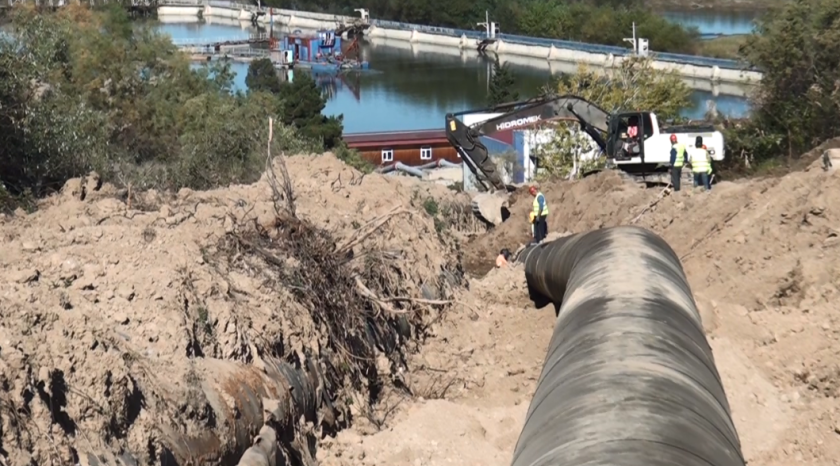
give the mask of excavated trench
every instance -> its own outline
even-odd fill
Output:
[[[671,465],[696,466],[742,466],[746,465],[725,393],[696,306],[679,259],[667,243],[651,231],[636,227],[613,227],[567,237],[525,249],[517,259],[524,264],[530,297],[538,308],[553,303],[558,316],[542,372],[512,459],[512,466],[620,464],[631,466]],[[272,464],[270,443],[258,440],[239,465],[255,466]]]
[[[619,464],[634,466],[668,465],[699,466],[745,466],[740,441],[731,417],[729,405],[697,309],[679,259],[665,241],[653,233],[639,227],[615,227],[570,236],[528,248],[516,259],[524,264],[530,297],[538,308],[553,303],[558,315],[542,372],[514,453],[512,466]],[[319,423],[323,374],[308,360],[298,368],[266,356],[259,367],[244,367],[231,362],[207,360],[205,371],[214,375],[201,386],[213,413],[214,434],[191,436],[165,431],[168,457],[155,458],[162,464],[206,463],[266,466],[288,463],[311,464],[314,437],[300,434],[302,425]],[[86,453],[80,454],[80,464],[137,464],[133,458],[116,456],[112,461]],[[250,445],[243,456],[235,453]],[[259,430],[255,439],[247,433]],[[298,458],[285,458],[291,452]]]
[[[693,466],[745,466],[745,461],[724,390],[695,303],[679,259],[667,243],[651,231],[636,227],[613,227],[567,237],[526,249],[517,259],[524,264],[529,293],[536,306],[555,305],[557,318],[542,372],[514,453],[512,466],[621,464],[628,466],[672,465]]]

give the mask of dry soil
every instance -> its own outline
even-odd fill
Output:
[[[250,261],[254,270],[234,269],[216,255],[220,239],[247,228],[278,228],[267,181],[203,193],[184,191],[172,196],[149,194],[131,196],[90,180],[75,180],[37,212],[5,218],[0,225],[4,243],[0,258],[0,464],[69,464],[84,452],[126,451],[158,465],[167,440],[161,424],[178,432],[214,431],[227,444],[235,444],[223,427],[208,424],[197,386],[218,385],[219,366],[234,372],[259,365],[269,341],[284,347],[277,355],[313,352],[330,346],[314,313],[284,284],[269,280],[270,268]],[[299,217],[334,236],[339,247],[359,238],[350,261],[358,272],[365,270],[365,255],[375,253],[394,268],[401,286],[374,310],[417,316],[410,336],[423,345],[406,345],[405,364],[385,363],[380,371],[396,381],[383,387],[374,409],[350,402],[353,425],[319,441],[313,464],[414,466],[447,464],[492,466],[509,464],[554,324],[552,309],[533,310],[520,268],[489,269],[499,248],[515,248],[527,240],[527,193],[515,199],[510,220],[489,233],[479,233],[460,195],[432,183],[374,175],[362,177],[330,156],[289,158]],[[550,231],[576,232],[618,224],[638,224],[663,235],[681,257],[701,311],[750,466],[828,465],[840,463],[840,342],[840,309],[832,303],[840,293],[840,174],[815,167],[780,178],[719,183],[709,194],[688,189],[672,194],[636,187],[613,174],[541,187],[551,205]],[[342,391],[326,386],[321,389],[337,404],[345,396],[369,395],[369,387]],[[416,300],[399,311],[394,306],[403,296]],[[468,281],[459,279],[461,262],[472,274]],[[387,216],[397,203],[408,212]],[[325,432],[323,415],[314,423]],[[369,237],[363,234],[387,218]],[[67,388],[55,385],[58,372]]]
[[[836,360],[840,347],[840,310],[834,301],[840,294],[840,172],[825,173],[817,163],[806,170],[779,178],[719,183],[709,194],[688,189],[664,197],[661,190],[640,188],[611,173],[582,181],[541,186],[552,209],[549,229],[554,233],[578,232],[615,225],[636,224],[649,228],[666,238],[681,257],[698,302],[749,465],[784,466],[803,463],[822,465],[840,464],[840,366]],[[471,280],[472,289],[461,299],[473,307],[438,326],[435,340],[427,344],[414,363],[415,372],[450,389],[424,391],[422,400],[403,400],[380,430],[373,426],[356,427],[325,442],[324,464],[459,465],[508,465],[541,367],[553,324],[553,310],[533,310],[527,297],[522,269],[490,269],[488,275]],[[465,262],[478,276],[488,270],[501,247],[513,248],[528,240],[527,213],[531,203],[527,194],[520,194],[513,204],[511,220],[466,245]]]

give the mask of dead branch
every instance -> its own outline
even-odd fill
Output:
[[[671,193],[671,184],[664,188],[657,198],[655,199],[647,206],[635,217],[628,223],[635,224],[641,219],[643,215],[657,205],[657,204]]]
[[[345,254],[354,247],[359,244],[389,221],[394,216],[404,213],[412,213],[400,205],[397,205],[389,212],[368,222],[359,229],[359,234],[348,240],[343,244],[336,248],[336,254],[341,255]]]
[[[355,281],[357,289],[360,295],[375,304],[380,309],[393,314],[406,314],[406,311],[398,310],[394,309],[387,301],[381,299],[366,286],[358,276],[356,276]]]
[[[386,302],[409,302],[421,304],[434,305],[445,305],[450,304],[454,301],[448,300],[435,300],[418,298],[404,297],[393,297],[389,298],[383,298],[382,300]]]
[[[716,223],[713,225],[709,232],[702,237],[694,241],[685,254],[680,257],[680,261],[683,263],[696,252],[696,248],[701,244],[711,237],[714,233],[718,232],[723,228],[728,225],[728,223],[750,205],[749,203],[731,213],[724,218],[722,222]]]
[[[269,132],[267,148],[266,171],[266,177],[272,192],[272,199],[276,214],[282,217],[284,211],[293,218],[296,218],[296,209],[291,181],[285,162],[285,158],[282,153],[275,158],[277,159],[272,158],[271,150],[273,139],[273,118],[269,118]],[[282,186],[278,179],[274,170],[274,163],[275,159],[280,170],[282,178]],[[280,201],[285,200],[285,206],[281,206]]]

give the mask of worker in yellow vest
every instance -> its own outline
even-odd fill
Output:
[[[529,193],[534,197],[532,210],[533,218],[532,222],[533,226],[533,235],[534,243],[539,243],[544,240],[548,233],[547,218],[549,211],[545,196],[534,186],[529,187]]]
[[[682,170],[686,160],[686,148],[684,144],[678,143],[676,134],[670,134],[670,141],[672,145],[670,154],[671,182],[674,191],[680,191],[680,186]]]
[[[529,220],[532,238],[534,238],[535,229],[534,226],[535,218],[536,218],[535,214],[532,210],[529,214]]]
[[[708,153],[701,136],[697,136],[694,147],[689,150],[689,159],[694,177],[694,187],[701,186],[708,190],[710,189],[710,171],[711,165]]]
[[[711,156],[709,156],[708,159],[709,160],[708,175],[707,189],[710,190],[712,185],[712,182],[714,178],[713,174],[713,170]],[[706,147],[704,144],[704,149],[706,149]]]

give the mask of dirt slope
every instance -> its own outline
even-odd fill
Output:
[[[661,199],[659,190],[643,190],[609,174],[579,182],[542,186],[552,209],[550,230],[575,232],[613,225],[633,223],[653,229],[667,239],[681,257],[696,296],[733,411],[749,465],[780,466],[802,463],[825,465],[840,463],[840,366],[835,359],[840,350],[840,313],[834,300],[840,295],[840,268],[836,261],[840,244],[840,175],[813,168],[783,178],[718,184],[710,194],[686,190]],[[466,311],[438,328],[437,340],[422,351],[422,361],[436,361],[458,388],[419,403],[403,401],[380,432],[374,427],[341,433],[323,454],[325,464],[462,465],[508,465],[551,332],[553,316],[549,310],[533,311],[524,290],[522,270],[492,270],[487,277],[471,281],[472,289],[462,302],[474,304],[476,320],[468,319]],[[523,195],[513,206],[511,220],[465,247],[466,264],[485,268],[501,247],[514,247],[528,239],[525,221],[531,200]]]
[[[286,455],[311,456],[319,430],[332,431],[365,410],[366,400],[402,366],[410,340],[423,336],[425,324],[447,305],[433,306],[403,299],[447,300],[464,285],[454,238],[439,231],[460,221],[451,190],[402,178],[361,175],[330,156],[288,159],[299,221],[277,218],[268,181],[206,192],[184,190],[170,197],[151,192],[131,195],[90,179],[69,181],[61,194],[45,201],[38,212],[0,220],[0,288],[0,465],[95,464],[95,459],[147,464],[184,464],[188,461],[233,464],[262,421],[266,399],[278,400],[278,426],[297,433],[282,443]],[[426,212],[429,202],[441,210],[434,219]]]
[[[123,193],[77,180],[35,214],[4,219],[0,229],[5,244],[0,256],[0,464],[91,464],[89,453],[137,456],[142,464],[162,464],[171,458],[203,460],[205,450],[220,452],[212,464],[235,464],[234,445],[243,445],[262,422],[266,399],[281,399],[293,384],[311,396],[285,398],[299,406],[279,446],[295,463],[328,465],[508,465],[539,373],[553,323],[551,307],[535,311],[528,300],[521,269],[492,270],[486,277],[464,282],[459,263],[486,268],[500,248],[526,241],[527,196],[516,200],[511,221],[463,246],[457,239],[477,228],[451,190],[406,179],[359,175],[328,156],[289,159],[298,216],[314,228],[276,221],[268,182],[202,193],[183,191],[172,197],[150,194],[134,196],[129,210]],[[840,175],[813,169],[778,179],[719,184],[711,193],[685,191],[660,199],[660,191],[640,189],[608,174],[578,182],[542,187],[552,208],[551,231],[576,231],[634,222],[660,233],[681,256],[701,310],[750,466],[831,465],[840,463],[840,367],[837,362],[840,315],[833,301],[840,293],[840,267],[836,263],[840,238]],[[376,378],[349,383],[356,372],[343,366],[342,349],[356,348],[337,329],[352,329],[356,320],[335,320],[351,309],[363,309],[380,345],[374,366],[364,366]],[[379,297],[360,299],[355,277]],[[265,380],[280,370],[290,382],[276,386]],[[364,397],[376,391],[377,409],[367,409]],[[430,335],[418,353],[414,337]],[[350,244],[343,255],[323,254]],[[398,203],[408,212],[388,216]],[[353,426],[332,435],[352,417]],[[308,288],[334,292],[300,293]],[[236,397],[250,392],[247,404]]]

